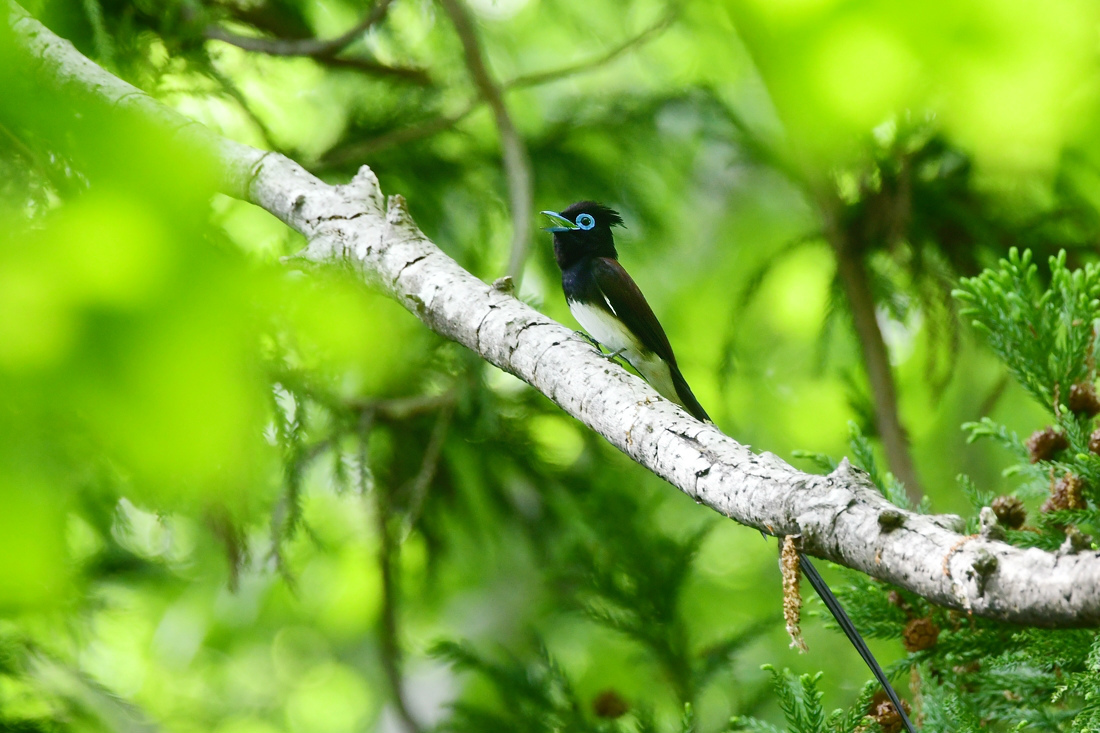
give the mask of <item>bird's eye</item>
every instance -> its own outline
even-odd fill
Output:
[[[595,220],[593,216],[586,213],[582,213],[577,217],[576,222],[577,226],[584,230],[591,230],[595,225]]]

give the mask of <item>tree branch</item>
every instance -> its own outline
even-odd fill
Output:
[[[485,101],[478,97],[473,99],[461,110],[451,115],[441,116],[407,127],[399,128],[370,139],[354,142],[331,150],[322,157],[320,165],[313,167],[318,172],[342,165],[360,161],[382,150],[402,144],[410,143],[452,128],[468,116]]]
[[[322,56],[313,58],[320,64],[335,69],[347,69],[375,76],[386,77],[420,86],[430,86],[433,82],[427,71],[419,67],[397,66],[390,66],[374,60],[365,58],[341,56]]]
[[[313,172],[322,172],[337,166],[363,161],[371,155],[387,148],[423,139],[452,128],[485,103],[485,98],[479,95],[471,100],[456,113],[441,116],[407,127],[394,130],[370,139],[350,143],[330,151],[324,155],[319,166],[312,167]],[[671,9],[663,17],[637,35],[624,41],[604,54],[582,62],[554,69],[519,76],[499,84],[503,93],[548,83],[571,76],[588,72],[612,61],[630,49],[649,41],[670,25],[675,18],[675,11]]]
[[[385,17],[392,0],[379,0],[358,24],[341,35],[331,39],[272,39],[235,35],[215,25],[207,26],[203,32],[204,38],[222,41],[246,50],[278,56],[307,56],[312,57],[333,56],[341,51],[357,39],[370,28]]]
[[[907,435],[899,415],[896,387],[885,341],[878,323],[874,301],[865,264],[848,239],[831,221],[827,226],[828,239],[836,257],[838,277],[849,304],[871,392],[875,415],[875,423],[890,469],[905,486],[906,493],[915,506],[924,494],[911,456]],[[825,211],[826,218],[831,219],[832,215]]]
[[[676,7],[671,7],[658,20],[635,36],[626,40],[599,56],[588,60],[550,70],[522,75],[508,81],[501,85],[504,90],[523,88],[545,84],[570,76],[592,70],[610,62],[635,46],[644,44],[655,37],[672,24],[676,17]]]
[[[256,113],[252,108],[244,94],[236,84],[212,65],[206,70],[213,80],[219,84],[226,95],[236,102],[239,108],[258,130],[265,146],[269,149],[277,149],[270,130],[266,124]]]
[[[450,390],[437,395],[421,395],[409,397],[363,400],[358,399],[348,400],[343,403],[354,410],[373,413],[375,420],[394,422],[405,420],[418,415],[433,413],[443,410],[450,411],[455,406],[456,396],[454,390]]]
[[[481,96],[489,105],[492,110],[501,141],[505,171],[508,183],[513,232],[507,272],[518,285],[529,250],[530,225],[533,215],[533,178],[526,148],[504,101],[502,89],[493,78],[486,65],[473,23],[461,0],[441,0],[442,5],[450,17],[463,46],[467,68]]]
[[[408,485],[409,500],[399,541],[404,542],[420,517],[431,485],[436,475],[447,435],[451,425],[455,404],[452,392],[452,400],[441,408],[424,452],[418,473]]]
[[[364,498],[370,496],[374,498],[373,513],[380,542],[377,556],[382,584],[382,605],[379,621],[379,639],[382,666],[393,697],[393,702],[404,733],[419,733],[421,729],[411,712],[406,700],[403,673],[403,658],[398,623],[399,589],[400,543],[396,540],[393,526],[393,509],[388,487],[373,482],[369,466],[369,439],[374,420],[374,411],[366,410],[360,417],[358,464],[360,491]]]
[[[425,70],[414,68],[389,66],[370,59],[341,57],[337,55],[373,26],[383,20],[393,0],[379,0],[357,25],[333,39],[292,39],[268,38],[235,34],[211,23],[203,29],[203,37],[232,45],[247,51],[282,57],[310,57],[326,65],[349,68],[376,75],[389,76],[424,85],[431,82]]]
[[[800,472],[770,453],[756,454],[710,425],[699,423],[640,380],[597,355],[588,342],[509,295],[473,277],[419,232],[399,196],[385,201],[373,173],[365,167],[347,186],[327,186],[287,158],[226,141],[171,111],[96,66],[9,1],[9,22],[17,60],[39,85],[145,113],[150,120],[176,131],[182,145],[198,145],[219,155],[224,192],[255,202],[301,233],[310,241],[302,257],[315,262],[344,262],[440,334],[470,348],[491,363],[528,383],[632,458],[698,501],[724,516],[775,535],[802,535],[803,552],[833,561],[910,590],[942,606],[966,610],[980,616],[1045,627],[1080,627],[1100,624],[1100,553],[1058,554],[957,534],[958,517],[917,515],[891,506],[847,460],[826,477]]]

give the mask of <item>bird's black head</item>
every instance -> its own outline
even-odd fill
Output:
[[[591,257],[602,257],[617,258],[612,231],[612,226],[623,226],[623,220],[617,212],[601,204],[591,201],[582,201],[573,204],[561,212],[543,211],[542,213],[552,219],[555,225],[543,229],[554,233],[554,254],[559,267],[564,271],[580,260]]]

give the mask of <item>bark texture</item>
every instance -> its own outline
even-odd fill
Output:
[[[225,193],[253,201],[305,236],[310,244],[300,256],[312,262],[344,262],[408,309],[433,330],[472,349],[489,362],[523,380],[634,459],[696,500],[729,518],[774,535],[801,535],[803,552],[842,564],[915,592],[940,605],[1022,624],[1065,627],[1100,624],[1100,553],[1056,554],[958,534],[962,522],[954,516],[921,516],[895,508],[876,491],[865,475],[844,461],[830,476],[803,474],[769,452],[758,453],[693,418],[626,371],[598,356],[591,345],[571,331],[462,269],[417,229],[399,196],[385,200],[373,173],[365,167],[347,186],[327,186],[287,158],[228,141],[183,118],[96,66],[9,1],[7,22],[21,59],[40,84],[142,111],[155,121],[178,131],[181,144],[202,146],[221,160]]]

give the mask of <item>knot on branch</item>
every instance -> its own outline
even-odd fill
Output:
[[[899,510],[887,509],[878,514],[878,523],[882,532],[887,533],[891,532],[904,526],[905,520],[905,513]]]
[[[995,511],[992,507],[982,507],[979,514],[980,532],[981,536],[987,540],[998,541],[1005,539],[1005,532]]]
[[[380,214],[382,210],[382,195],[379,181],[374,172],[367,166],[363,164],[350,182],[343,187],[357,198],[369,202],[372,208]]]
[[[1092,536],[1083,533],[1076,527],[1071,525],[1065,529],[1066,539],[1056,552],[1057,556],[1063,556],[1075,554],[1091,548],[1092,541]]]
[[[876,486],[867,472],[851,464],[847,457],[843,457],[835,469],[826,476],[833,483],[838,484],[858,495],[862,492],[872,494],[880,498],[883,496],[881,490]]]
[[[829,475],[830,478],[834,478],[843,481],[856,481],[863,482],[868,480],[867,475],[852,465],[846,456],[844,456],[834,470]]]
[[[388,197],[388,205],[386,213],[386,219],[389,224],[395,226],[410,226],[413,224],[411,215],[409,214],[406,202],[403,196],[396,194]]]
[[[492,289],[495,291],[514,296],[516,288],[514,279],[510,276],[506,275],[495,280],[491,285]]]
[[[984,595],[986,585],[990,577],[997,569],[999,562],[996,556],[983,548],[978,550],[976,558],[972,565],[973,577],[977,586],[977,592],[979,597]]]

